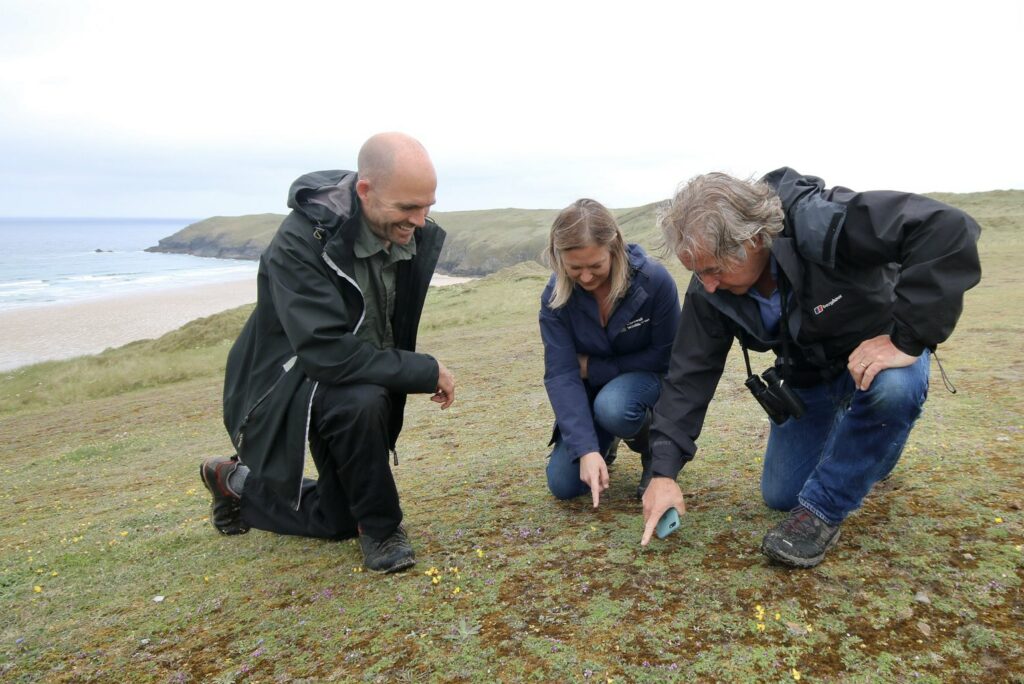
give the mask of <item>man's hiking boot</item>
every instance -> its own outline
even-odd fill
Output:
[[[407,536],[403,526],[399,525],[390,535],[382,540],[376,539],[365,533],[359,536],[360,545],[364,556],[364,566],[370,570],[378,572],[389,573],[397,572],[409,568],[415,564],[414,550]]]
[[[789,516],[766,534],[763,540],[761,550],[769,558],[791,566],[802,568],[811,568],[820,563],[829,549],[839,540],[840,526],[827,524],[804,507],[800,506],[793,510]]]
[[[213,457],[206,460],[200,465],[200,475],[204,485],[212,496],[210,519],[212,525],[221,533],[227,535],[243,534],[249,531],[249,525],[241,519],[240,504],[240,497],[231,490],[228,484],[228,478],[235,471],[239,464],[236,458]]]

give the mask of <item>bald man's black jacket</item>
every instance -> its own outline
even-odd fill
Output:
[[[392,320],[396,348],[380,350],[356,337],[355,332],[363,320],[364,300],[353,276],[353,245],[360,226],[360,205],[355,189],[357,174],[349,171],[322,171],[301,176],[289,189],[288,206],[292,209],[261,256],[257,279],[257,305],[228,355],[224,389],[224,423],[240,458],[258,477],[297,509],[308,437],[312,399],[319,383],[342,384],[375,384],[390,390],[392,411],[389,422],[389,442],[393,450],[402,425],[407,393],[432,393],[436,388],[440,366],[431,356],[415,352],[417,329],[427,291],[446,233],[432,219],[415,231],[416,256],[397,265],[395,314]]]

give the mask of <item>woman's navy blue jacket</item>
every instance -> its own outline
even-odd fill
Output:
[[[601,327],[597,302],[591,294],[577,285],[565,306],[553,311],[548,304],[556,282],[553,274],[542,294],[539,320],[545,355],[545,386],[556,420],[556,436],[560,433],[574,461],[588,453],[598,451],[598,438],[591,407],[593,398],[601,387],[622,373],[644,371],[665,375],[680,315],[680,308],[676,284],[663,265],[649,257],[640,246],[631,243],[627,248],[631,272],[629,289],[612,313],[606,327]],[[588,354],[588,380],[581,379],[577,354]]]

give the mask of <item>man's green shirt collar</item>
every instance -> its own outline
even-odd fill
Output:
[[[383,243],[377,235],[373,233],[364,217],[360,216],[360,229],[357,234],[354,246],[354,254],[356,258],[364,259],[372,256],[385,249]],[[388,264],[414,257],[416,253],[416,242],[414,238],[406,246],[393,242],[390,246]]]

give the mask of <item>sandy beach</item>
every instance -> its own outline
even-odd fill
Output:
[[[251,277],[243,280],[197,285],[67,303],[22,308],[0,312],[0,371],[48,360],[55,360],[96,353],[137,340],[155,338],[180,327],[189,321],[256,301],[256,280]]]
[[[56,360],[97,353],[138,340],[155,338],[180,327],[189,321],[256,301],[256,278],[247,279],[167,289],[71,303],[29,307],[0,312],[0,371],[49,360]],[[435,275],[432,284],[438,286],[461,283],[473,279]]]

